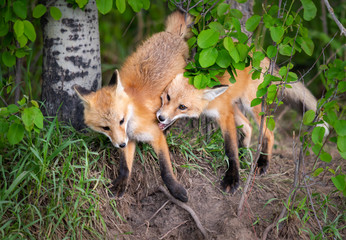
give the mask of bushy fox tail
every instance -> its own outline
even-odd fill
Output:
[[[166,21],[166,30],[164,31],[174,34],[178,35],[182,38],[188,38],[191,34],[191,32],[189,28],[189,25],[193,22],[193,18],[189,14],[185,14],[178,11],[174,11],[170,16],[169,15]]]
[[[298,83],[291,84],[292,88],[285,88],[283,102],[287,103],[293,107],[293,108],[301,110],[303,112],[305,112],[309,110],[314,110],[316,113],[317,105],[317,101],[315,97],[312,94],[301,82],[296,82]],[[329,126],[328,124],[324,122],[325,123],[319,124],[320,126],[325,128],[325,135],[326,137],[329,133]]]

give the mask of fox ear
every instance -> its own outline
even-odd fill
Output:
[[[88,90],[84,88],[77,84],[76,84],[72,86],[74,87],[73,88],[77,94],[80,99],[85,103],[89,104],[88,98],[89,94],[93,93],[92,92],[91,90]]]
[[[212,88],[206,89],[205,89],[203,93],[203,99],[210,101],[214,100],[217,97],[224,93],[228,88],[228,86],[226,85],[218,85]]]
[[[115,70],[115,73],[117,77],[116,76],[117,81],[116,88],[116,93],[119,93],[124,92],[124,88],[121,82],[121,78],[119,73],[118,70]]]
[[[108,85],[111,86],[118,84],[117,83],[118,74],[118,70],[115,70],[110,81]]]

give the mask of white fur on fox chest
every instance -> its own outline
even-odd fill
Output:
[[[219,117],[219,113],[217,109],[207,109],[203,111],[203,114],[207,116],[208,117],[216,119],[220,118]]]
[[[128,137],[132,140],[135,140],[139,142],[149,142],[153,140],[153,136],[151,133],[144,131],[139,132],[137,128],[138,124],[137,125],[135,121],[129,121],[127,128],[127,133]]]

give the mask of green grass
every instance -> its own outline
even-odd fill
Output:
[[[35,136],[29,136],[19,144],[3,149],[0,156],[0,237],[10,239],[35,239],[39,238],[50,239],[83,239],[86,235],[93,239],[103,239],[103,233],[107,230],[103,218],[100,213],[100,195],[96,189],[100,186],[104,187],[106,180],[104,176],[104,168],[96,163],[100,160],[100,154],[96,152],[91,152],[88,147],[93,139],[84,135],[77,133],[73,128],[61,125],[54,120],[45,126],[43,131]],[[96,168],[98,172],[96,176],[89,173]]]

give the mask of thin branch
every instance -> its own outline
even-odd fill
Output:
[[[173,228],[171,229],[166,233],[159,238],[160,240],[163,239],[170,233],[174,230],[178,228],[182,225],[186,223],[187,222],[189,221],[187,220],[179,224]]]
[[[202,225],[198,217],[192,208],[190,207],[186,204],[174,198],[163,186],[159,186],[159,190],[165,194],[168,198],[170,201],[189,212],[191,216],[195,222],[198,228],[202,233],[205,239],[209,238],[208,237],[208,235],[205,229]]]
[[[148,220],[144,220],[146,221],[138,227],[140,227],[146,224],[146,223],[150,223],[151,220],[165,207],[169,202],[169,200],[168,200],[153,214]]]
[[[335,22],[338,26],[341,32],[341,36],[342,35],[346,36],[346,30],[344,26],[342,24],[336,17],[334,13],[334,11],[332,7],[330,5],[328,1],[329,0],[324,0],[324,2],[328,10]]]

